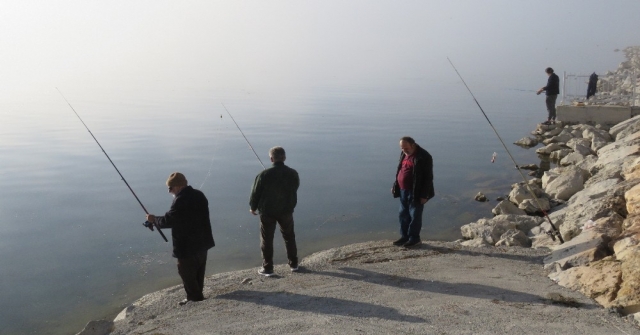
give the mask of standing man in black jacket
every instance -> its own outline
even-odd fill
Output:
[[[294,230],[294,222],[292,214],[297,203],[297,190],[299,186],[299,177],[297,171],[285,165],[286,155],[285,150],[281,147],[274,147],[268,152],[273,166],[259,173],[254,182],[250,198],[250,212],[254,215],[260,214],[261,250],[264,264],[258,273],[265,276],[273,276],[273,241],[276,223],[280,225],[280,229],[285,243],[289,266],[292,272],[298,271],[297,249]]]
[[[434,197],[433,176],[433,164],[431,155],[417,144],[413,138],[409,137],[402,137],[400,141],[401,154],[396,174],[396,178],[392,188],[392,193],[395,198],[400,198],[400,204],[399,217],[401,238],[392,243],[397,246],[412,247],[421,245],[420,233],[422,225],[422,214],[424,206],[428,200]]]
[[[163,216],[148,214],[146,218],[148,222],[153,222],[160,228],[172,228],[173,257],[177,258],[178,272],[182,280],[187,297],[178,304],[183,305],[190,301],[204,301],[203,290],[207,256],[207,251],[215,245],[212,233],[209,214],[208,201],[204,194],[188,185],[186,178],[182,173],[174,172],[169,177],[166,183],[168,190],[174,197],[170,210]]]
[[[546,106],[548,113],[548,117],[547,121],[543,123],[547,125],[551,124],[555,124],[556,114],[556,108],[555,106],[558,94],[560,93],[559,88],[559,78],[551,67],[547,67],[545,71],[548,76],[548,80],[547,85],[541,88],[537,92],[537,96],[545,90],[546,96]]]

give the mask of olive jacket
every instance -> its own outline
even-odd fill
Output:
[[[293,213],[295,207],[297,203],[297,191],[300,183],[297,171],[285,165],[284,162],[274,162],[271,168],[266,169],[256,176],[252,189],[250,197],[250,209],[254,211],[257,209],[261,215],[274,216]]]

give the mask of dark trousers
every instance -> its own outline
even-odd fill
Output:
[[[409,238],[409,241],[420,240],[420,233],[422,225],[422,213],[425,205],[420,203],[420,199],[414,199],[412,192],[412,190],[406,190],[400,189],[400,200],[399,217],[401,238]]]
[[[550,95],[546,96],[546,105],[548,113],[548,120],[551,121],[555,121],[556,117],[556,106],[557,95]]]
[[[264,270],[273,271],[273,241],[276,225],[278,224],[284,240],[288,259],[288,263],[290,267],[298,267],[297,249],[294,230],[294,222],[292,213],[288,214],[278,215],[274,216],[260,215],[260,219],[261,223],[260,227],[261,235],[261,249],[263,261]]]
[[[183,282],[184,289],[187,295],[187,299],[191,301],[200,301],[204,299],[203,295],[204,281],[207,257],[207,250],[190,257],[184,258],[178,258],[177,266],[178,268],[178,272]]]

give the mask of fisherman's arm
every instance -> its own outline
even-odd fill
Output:
[[[250,197],[250,213],[254,215],[258,215],[256,211],[259,203],[262,191],[261,177],[261,173],[256,178],[253,185],[252,190]]]

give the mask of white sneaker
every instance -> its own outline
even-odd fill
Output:
[[[299,271],[299,267],[292,267],[290,268],[291,272],[297,272]]]
[[[274,275],[273,271],[268,271],[263,267],[259,269],[258,273],[261,275],[268,277],[270,277]]]

